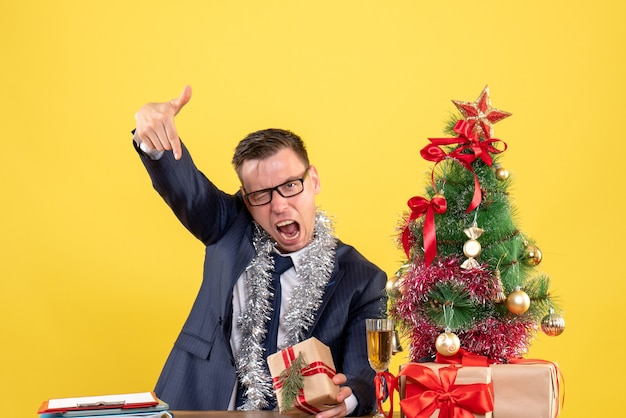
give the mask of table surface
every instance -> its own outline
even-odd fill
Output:
[[[172,410],[170,411],[174,416],[174,418],[289,418],[286,415],[282,415],[276,411],[188,411]],[[396,411],[392,418],[400,418],[400,414]]]
[[[222,417],[235,418],[285,418],[285,416],[273,411],[173,411],[169,411],[174,415],[174,418],[218,418]]]

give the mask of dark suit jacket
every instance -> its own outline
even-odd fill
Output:
[[[157,395],[175,410],[226,410],[236,381],[235,364],[230,344],[230,332],[232,316],[232,293],[234,285],[255,254],[252,244],[252,218],[247,210],[239,193],[233,195],[222,192],[196,168],[187,150],[183,146],[183,157],[176,162],[169,151],[155,162],[139,152],[155,187],[186,228],[206,245],[203,281],[195,302],[167,360],[155,389]],[[354,248],[339,242],[336,254],[335,266],[314,323],[307,333],[306,338],[313,336],[330,347],[337,371],[347,376],[349,386],[358,399],[358,407],[352,415],[363,415],[369,413],[375,405],[373,382],[374,373],[367,361],[365,318],[381,316],[386,311],[385,273],[367,260]]]

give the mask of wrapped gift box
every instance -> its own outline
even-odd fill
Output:
[[[518,364],[495,364],[491,366],[494,389],[494,418],[556,418],[559,413],[559,405],[560,381],[556,364],[548,362],[537,362],[528,361]]]
[[[491,371],[489,367],[466,367],[458,365],[453,365],[433,363],[412,363],[402,366],[398,378],[400,395],[401,417],[413,418],[419,413],[423,414],[430,409],[434,409],[430,417],[435,418],[440,416],[439,406],[463,409],[472,413],[475,418],[492,418],[493,403],[494,395],[491,380]],[[446,406],[449,399],[451,404]]]
[[[313,415],[336,406],[336,396],[341,388],[333,383],[332,378],[336,373],[332,355],[328,347],[315,338],[311,338],[268,356],[267,362],[272,377],[279,407],[279,412],[286,415],[295,416]],[[283,385],[285,380],[280,377],[283,372],[292,371],[294,362],[297,362],[299,357],[304,361],[303,366],[296,371],[302,376],[302,387],[298,392],[292,402],[283,402]],[[288,407],[283,404],[288,403]]]
[[[554,363],[541,360],[521,360],[514,364],[493,364],[488,367],[463,366],[459,371],[456,383],[461,384],[468,382],[466,372],[473,369],[483,370],[487,369],[493,385],[493,418],[555,418],[559,416],[561,403],[562,382],[558,366]],[[417,390],[410,384],[406,382],[406,376],[402,376],[401,370],[398,381],[401,400],[414,396]],[[417,363],[433,370],[437,370],[448,365],[436,363]],[[407,415],[402,410],[401,414],[403,418]],[[407,365],[402,365],[402,371]],[[461,373],[461,369],[467,371]]]

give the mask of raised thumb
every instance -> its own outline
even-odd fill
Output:
[[[192,92],[191,86],[186,85],[181,93],[178,98],[171,100],[170,103],[173,108],[175,112],[175,115],[179,113],[182,108],[189,102],[191,98]]]

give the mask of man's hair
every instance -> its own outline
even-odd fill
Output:
[[[241,181],[241,167],[245,161],[257,159],[261,160],[269,157],[281,150],[285,148],[289,148],[293,150],[307,168],[309,167],[309,163],[308,154],[304,143],[300,137],[291,131],[281,129],[271,128],[254,132],[249,134],[243,139],[239,143],[236,148],[232,159],[232,163]]]

